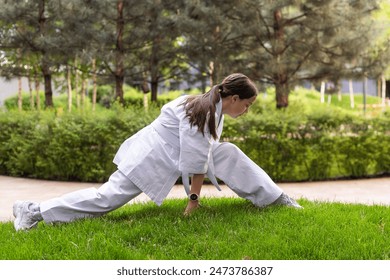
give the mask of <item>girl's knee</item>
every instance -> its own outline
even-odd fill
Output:
[[[240,149],[234,144],[227,142],[223,143],[221,143],[214,152],[214,156],[219,157],[227,158],[232,156],[237,155],[242,153]]]
[[[226,150],[224,151],[231,152],[241,152],[241,151],[236,145],[229,142],[224,143],[222,144],[223,148],[224,149]]]

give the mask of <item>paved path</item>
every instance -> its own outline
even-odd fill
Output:
[[[288,194],[296,199],[303,198],[311,200],[325,201],[334,202],[372,204],[390,205],[390,177],[379,178],[356,180],[345,180],[318,182],[290,183],[280,183],[279,186]],[[76,190],[91,187],[98,187],[102,184],[94,183],[64,182],[49,181],[0,176],[0,221],[6,221],[13,220],[12,210],[12,206],[15,200],[30,200],[38,202],[58,196]],[[236,197],[235,193],[225,186],[221,186],[222,190],[221,193],[212,186],[204,186],[202,190],[202,196],[225,197]],[[185,198],[185,193],[182,185],[176,185],[167,197],[169,198]],[[149,199],[146,195],[142,194],[130,203],[149,201]]]

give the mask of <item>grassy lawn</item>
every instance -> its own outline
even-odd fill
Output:
[[[203,200],[203,208],[189,217],[184,217],[182,213],[187,201],[183,199],[166,200],[162,206],[158,207],[151,203],[125,206],[101,218],[76,221],[72,223],[49,226],[42,223],[35,229],[28,232],[15,232],[12,223],[0,223],[0,260],[18,260],[22,259],[35,260],[120,260],[124,259],[135,260],[174,260],[179,259],[220,260],[224,259],[237,260],[249,259],[256,260],[266,259],[273,260],[390,260],[390,207],[317,202],[299,200],[306,209],[300,210],[282,207],[256,208],[248,202],[238,198],[209,198]]]
[[[355,107],[351,108],[350,102],[350,98],[349,94],[342,94],[340,101],[337,94],[331,96],[331,104],[328,103],[328,95],[325,96],[325,102],[323,103],[320,102],[320,93],[316,91],[309,90],[300,88],[299,90],[293,92],[290,96],[291,103],[298,102],[300,105],[303,101],[308,104],[309,108],[316,110],[319,108],[326,108],[324,107],[341,109],[346,112],[353,113],[359,116],[364,116],[364,110],[363,108],[364,104],[364,99],[363,94],[359,93],[354,95],[354,99]],[[366,116],[371,117],[379,116],[384,112],[384,108],[380,106],[382,102],[381,97],[366,95]]]

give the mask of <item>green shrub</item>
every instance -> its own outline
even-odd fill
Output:
[[[67,111],[68,105],[68,98],[67,94],[60,94],[62,95],[53,96],[54,110]],[[31,108],[30,101],[30,95],[26,93],[22,93],[22,111],[35,111],[37,108],[37,103],[36,96],[34,93],[34,106],[35,107]],[[18,98],[16,95],[5,100],[4,104],[7,111],[14,111],[18,109]],[[44,92],[40,91],[40,106],[41,110],[45,110],[45,99]],[[87,109],[91,107],[91,100],[88,98],[84,98],[84,109]],[[74,95],[72,101],[73,111],[76,110],[78,105]],[[82,107],[82,104],[79,105]]]
[[[49,179],[62,180],[93,181],[105,181],[115,168],[112,162],[113,157],[119,146],[123,140],[135,133],[154,119],[156,112],[140,113],[140,109],[126,110],[116,108],[101,114],[95,114],[65,113],[60,116],[55,116],[53,112],[29,113],[24,113],[0,114],[0,130],[3,132],[0,139],[1,143],[0,173],[15,176],[20,176]]]
[[[133,88],[128,88],[125,93],[124,95],[124,99],[125,107],[143,107],[143,100],[144,94],[140,91]],[[182,94],[185,92],[173,91],[166,94],[162,94],[158,96],[157,101],[152,103],[149,99],[148,102],[149,106],[154,106],[160,108],[165,104],[175,99]],[[148,98],[150,98],[150,94],[149,93]]]
[[[10,111],[18,109],[18,96],[13,96],[8,98],[4,101],[4,105],[6,109]],[[30,95],[27,93],[22,93],[22,109],[25,111],[32,110],[30,103]],[[45,99],[43,90],[39,92],[40,104],[40,108],[44,108],[45,104],[44,105]],[[38,107],[37,106],[36,94],[35,92],[33,93],[34,99],[34,108]]]
[[[306,98],[307,92],[303,90],[292,93],[289,107],[283,110],[276,110],[272,94],[260,95],[250,112],[243,118],[234,119],[226,117],[222,141],[229,141],[235,144],[274,179],[280,181],[320,180],[343,177],[364,177],[373,175],[390,173],[390,125],[389,116],[386,112],[374,118],[364,117],[360,114],[324,104],[315,103],[314,98]],[[146,113],[143,108],[143,95],[134,89],[129,89],[124,96],[128,106],[124,108],[113,102],[109,110],[98,107],[95,113],[85,110],[76,110],[72,114],[60,109],[37,112],[19,112],[15,110],[0,113],[0,174],[60,180],[92,181],[99,182],[106,180],[115,168],[112,159],[120,145],[124,140],[151,122],[159,113],[160,107],[166,102],[179,96],[182,92],[175,92],[160,98],[160,103],[151,105]],[[66,104],[66,95],[55,100],[56,104]]]
[[[135,88],[128,86],[124,86],[124,107],[144,107],[143,100],[144,94],[139,90]],[[96,102],[102,106],[106,108],[110,108],[115,102],[115,95],[112,86],[105,85],[97,87],[97,97]],[[156,102],[154,102],[149,106],[154,106],[161,107],[168,102],[171,101],[179,96],[185,92],[173,91],[166,94],[159,95]],[[91,101],[92,99],[92,94],[89,94]],[[152,103],[149,99],[147,103]],[[147,98],[150,99],[150,93]],[[88,91],[92,92],[92,88]]]
[[[292,95],[289,107],[283,110],[275,110],[275,103],[270,96],[260,96],[249,114],[245,117],[234,120],[226,118],[224,130],[224,140],[231,141],[237,145],[251,158],[276,180],[283,181],[318,180],[342,177],[363,177],[390,172],[390,159],[389,152],[390,140],[388,136],[390,129],[389,117],[385,114],[375,118],[365,118],[355,113],[323,104],[314,103],[299,92]]]

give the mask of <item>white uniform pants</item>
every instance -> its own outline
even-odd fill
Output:
[[[98,189],[94,188],[90,188],[76,191],[66,194],[60,197],[51,199],[40,203],[40,210],[44,221],[48,223],[57,222],[66,222],[87,217],[97,217],[116,209],[128,202],[143,192],[134,184],[121,172],[118,170],[110,176],[109,180]]]
[[[116,209],[138,196],[142,191],[120,171],[118,170],[110,176],[109,181],[102,185],[99,189],[91,188],[70,193],[41,203],[40,208],[42,216],[45,222],[49,223],[54,222],[66,222],[80,218],[100,216]],[[275,201],[283,192],[263,170],[250,159],[237,147],[230,143],[219,143],[214,145],[213,150],[213,160],[215,176],[220,179],[239,196],[249,200],[255,205],[261,207],[268,205]]]
[[[213,157],[215,173],[215,176],[221,180],[240,197],[250,200],[255,205],[259,207],[263,207],[270,204],[276,200],[283,192],[268,175],[268,174],[255,163],[236,146],[233,144],[226,142],[224,143],[219,143],[214,145],[213,152]]]

